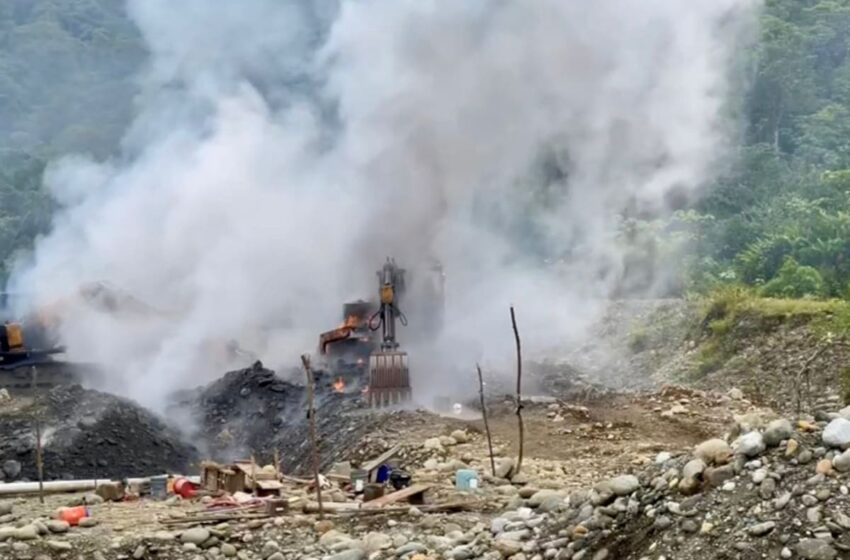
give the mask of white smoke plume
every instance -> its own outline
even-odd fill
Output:
[[[154,405],[173,388],[196,385],[220,374],[200,362],[211,340],[234,338],[255,346],[269,365],[298,364],[298,354],[315,350],[318,333],[336,326],[343,301],[374,296],[375,273],[387,255],[410,267],[430,256],[442,261],[447,277],[447,325],[438,355],[412,356],[418,386],[438,377],[446,363],[472,374],[475,359],[497,364],[513,355],[508,305],[515,304],[529,355],[579,334],[622,278],[622,251],[614,240],[621,212],[635,206],[663,213],[670,196],[696,192],[709,181],[735,126],[726,116],[734,58],[752,28],[755,0],[492,1],[404,0],[281,1],[128,0],[128,12],[145,37],[152,56],[140,79],[138,114],[115,159],[103,162],[73,156],[54,163],[45,180],[61,206],[51,233],[38,242],[33,259],[18,266],[11,289],[36,295],[35,305],[52,303],[85,282],[105,280],[154,307],[153,314],[105,314],[74,304],[65,309],[62,333],[72,358],[106,364],[115,389]]]

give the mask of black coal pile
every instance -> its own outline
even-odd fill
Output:
[[[277,452],[283,471],[303,475],[311,470],[311,455],[306,387],[288,382],[258,362],[253,367],[230,372],[208,386],[175,397],[172,407],[176,411],[190,411],[191,421],[196,427],[191,435],[193,441],[203,442],[202,452],[210,459],[223,462],[254,457],[258,463],[270,463]],[[338,393],[332,389],[331,380],[318,373],[315,379],[316,394],[315,399],[318,444],[322,468],[348,457],[366,435],[376,428],[382,416],[366,414],[359,394]]]
[[[101,478],[122,478],[130,476],[143,476],[167,472],[194,472],[198,457],[198,451],[158,417],[130,400],[73,385],[55,387],[37,397],[34,402],[24,407],[8,407],[0,413],[0,466],[5,466],[2,476],[6,479],[36,479],[34,417],[40,418],[44,451],[44,479]]]

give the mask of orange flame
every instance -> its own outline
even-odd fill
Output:
[[[339,377],[334,381],[333,386],[334,390],[338,393],[340,393],[344,392],[346,385],[344,379],[341,377]]]

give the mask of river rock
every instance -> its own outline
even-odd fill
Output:
[[[637,477],[633,475],[622,475],[611,479],[604,483],[611,492],[618,496],[627,496],[634,492],[640,488],[640,483]]]
[[[362,539],[367,552],[374,552],[392,547],[392,538],[383,533],[377,532],[370,532]]]
[[[748,528],[748,533],[753,536],[761,537],[769,533],[775,529],[776,523],[772,521],[768,521],[754,525]]]
[[[514,468],[514,460],[511,458],[500,458],[496,460],[496,464],[495,475],[499,478],[508,478]]]
[[[837,552],[828,542],[818,539],[803,538],[795,547],[797,554],[802,558],[806,560],[834,560],[837,556]]]
[[[51,533],[65,533],[69,530],[70,526],[68,522],[60,520],[48,520],[45,524]]]
[[[539,507],[545,502],[555,500],[562,502],[564,499],[564,494],[555,490],[543,489],[545,490],[540,490],[528,499],[528,506],[535,508]]]
[[[182,532],[179,538],[182,543],[190,543],[195,545],[199,545],[207,540],[210,536],[210,531],[204,528],[199,527],[195,528],[192,528]]]
[[[73,550],[72,544],[66,541],[48,540],[46,544],[52,550],[59,552],[63,552]]]
[[[762,434],[756,431],[752,431],[738,438],[733,445],[735,452],[750,458],[756,457],[766,449],[766,446]]]
[[[699,458],[707,464],[720,465],[728,463],[732,455],[732,450],[726,441],[721,439],[715,438],[703,442],[696,446],[694,453],[695,457]]]
[[[769,423],[764,432],[763,437],[765,445],[769,447],[776,447],[784,440],[789,439],[793,434],[793,429],[791,423],[786,419],[778,419]]]
[[[352,549],[348,550],[337,553],[328,557],[328,560],[362,560],[366,557],[366,553],[362,550],[357,548]]]
[[[842,453],[837,455],[833,459],[833,467],[836,471],[841,472],[846,472],[850,471],[850,448]]]
[[[423,442],[423,448],[427,450],[439,451],[443,449],[443,447],[439,437],[436,437],[427,439]]]
[[[452,432],[451,436],[457,443],[461,444],[469,442],[469,437],[466,431],[458,429]]]
[[[2,469],[6,477],[10,479],[15,479],[20,475],[21,469],[21,463],[15,460],[8,460],[3,463]]]
[[[691,478],[695,479],[701,477],[707,466],[705,461],[698,458],[690,461],[682,468],[682,478]]]
[[[822,436],[823,443],[831,447],[846,449],[850,446],[850,420],[843,418],[836,418],[829,423],[824,430]]]

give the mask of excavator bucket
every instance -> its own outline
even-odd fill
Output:
[[[411,391],[407,353],[399,351],[379,351],[371,354],[369,364],[369,377],[368,398],[369,406],[375,408],[389,406],[411,400]]]

